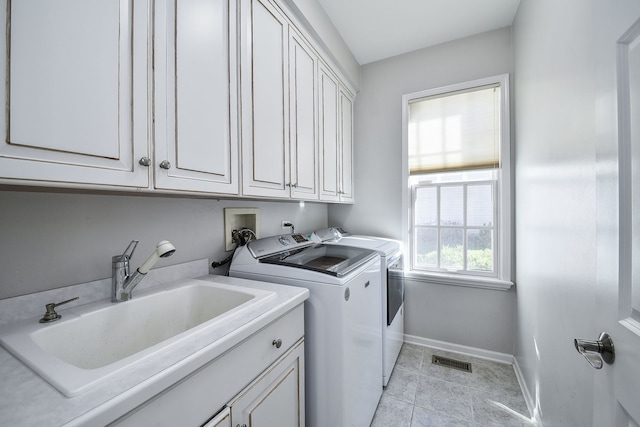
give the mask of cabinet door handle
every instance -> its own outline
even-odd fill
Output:
[[[160,168],[167,170],[169,170],[171,167],[171,163],[169,161],[165,160],[164,160],[159,164]]]
[[[138,163],[142,166],[150,166],[151,162],[151,159],[147,157],[144,157],[140,158]]]
[[[279,349],[280,348],[282,344],[282,340],[280,339],[275,339],[277,340],[273,340],[272,345]]]

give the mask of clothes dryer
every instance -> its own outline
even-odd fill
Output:
[[[382,370],[383,384],[386,387],[398,357],[404,338],[404,284],[402,243],[400,241],[372,236],[352,235],[338,226],[315,231],[310,238],[316,242],[331,245],[358,247],[377,251],[381,258],[381,323],[383,350],[383,366]]]

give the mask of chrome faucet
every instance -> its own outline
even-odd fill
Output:
[[[147,273],[155,264],[159,259],[171,256],[177,250],[170,242],[165,240],[158,243],[156,249],[146,261],[131,275],[130,272],[130,261],[139,241],[133,239],[125,250],[123,254],[112,257],[112,285],[113,289],[112,302],[121,302],[131,299],[131,292],[145,276]]]

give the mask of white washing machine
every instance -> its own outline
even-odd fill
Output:
[[[382,369],[383,385],[386,387],[398,357],[404,338],[404,284],[402,243],[396,240],[370,236],[352,235],[339,227],[333,227],[315,231],[311,236],[312,240],[323,244],[359,247],[377,251],[381,257],[381,306],[382,316],[381,321],[383,352],[383,365]]]
[[[382,392],[382,337],[380,327],[381,318],[380,257],[376,251],[354,247],[318,244],[299,233],[259,239],[237,249],[229,269],[230,276],[259,280],[308,288],[311,294],[305,304],[305,367],[306,399],[305,415],[307,427],[349,426],[360,427],[370,425]]]

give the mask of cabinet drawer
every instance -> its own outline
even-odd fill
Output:
[[[265,327],[239,344],[173,386],[163,391],[143,405],[111,424],[121,426],[160,426],[173,425],[196,426],[202,425],[206,421],[289,349],[304,335],[304,318],[303,303],[290,312]],[[279,349],[273,344],[277,339],[283,341]]]

